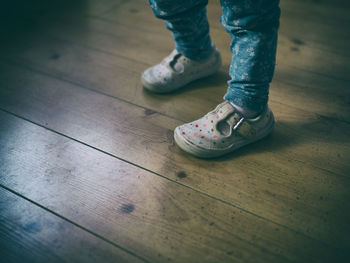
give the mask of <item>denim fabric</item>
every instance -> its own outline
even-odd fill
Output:
[[[221,0],[222,11],[222,15],[220,19],[222,25],[229,34],[231,39],[231,43],[230,47],[232,55],[232,59],[229,72],[231,79],[228,83],[228,88],[224,98],[245,109],[258,112],[263,111],[266,107],[268,99],[269,85],[272,79],[274,72],[280,12],[279,6],[279,0]],[[176,49],[185,56],[191,59],[198,60],[206,58],[211,52],[213,47],[209,35],[209,27],[206,16],[206,10],[207,0],[149,0],[150,4],[155,15],[164,20],[168,29],[172,32],[175,42]]]
[[[185,56],[193,60],[200,60],[206,58],[212,51],[212,45],[209,34],[209,26],[206,15],[206,6],[209,0],[151,0],[149,1],[155,16],[164,20],[167,28],[171,31],[175,42],[175,48]]]

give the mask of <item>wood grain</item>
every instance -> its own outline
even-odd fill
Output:
[[[130,77],[128,70],[134,71],[138,74],[153,63],[157,62],[170,51],[172,45],[170,37],[159,21],[155,21],[157,26],[145,27],[149,30],[156,29],[150,33],[150,40],[140,39],[135,42],[135,34],[139,35],[140,29],[135,28],[135,33],[131,34],[129,30],[130,26],[125,26],[118,24],[113,24],[95,19],[93,24],[98,25],[96,37],[85,40],[82,32],[88,33],[91,27],[88,30],[82,21],[76,23],[80,23],[79,30],[73,34],[59,36],[67,41],[58,41],[56,33],[54,38],[46,37],[36,37],[40,33],[31,33],[35,38],[30,41],[36,44],[17,47],[11,46],[11,50],[5,50],[2,54],[13,59],[20,59],[24,63],[56,75],[63,76],[76,82],[87,82],[100,72],[104,75],[98,77],[98,82],[95,81],[94,86],[105,86],[116,85],[118,75],[125,75],[125,79],[134,82],[126,86],[135,88],[138,83],[138,77]],[[290,106],[313,112],[342,120],[349,121],[349,90],[343,87],[349,85],[349,81],[333,77],[314,69],[310,70],[297,66],[301,63],[295,61],[290,64],[278,63],[275,79],[271,86],[271,102],[277,101]],[[226,33],[221,30],[217,38],[225,40],[217,43],[223,54],[225,65],[216,77],[197,82],[192,86],[195,93],[189,101],[194,98],[201,100],[211,94],[216,93],[214,105],[220,100],[225,91],[229,63],[231,55],[228,51],[229,42]],[[307,44],[305,39],[298,41],[291,37],[280,40],[279,46],[286,47],[286,52],[280,52],[283,61],[288,61],[287,57],[295,57],[294,51],[288,50],[296,47],[302,57],[306,53],[313,56],[312,60],[318,60],[315,51],[309,52],[315,46]],[[113,93],[113,88],[108,88],[108,93],[124,99],[132,94],[144,101],[144,96],[137,95],[133,92],[122,95]],[[142,19],[136,19],[136,14],[127,15],[138,21],[142,21],[151,18],[155,20],[150,12],[141,15]],[[140,41],[146,46],[153,46],[157,49],[152,49],[147,52],[133,52],[143,47],[139,45]],[[327,55],[331,61],[339,61],[338,57],[343,55],[335,54],[336,58],[331,55]],[[327,68],[327,73],[335,66],[326,62],[322,64]],[[77,42],[82,46],[88,45],[88,48],[72,46],[72,41]],[[209,109],[205,103],[198,113],[203,113]],[[183,109],[182,105],[178,108],[173,108],[168,112],[176,112]],[[86,63],[76,68],[74,63],[80,63],[80,59]],[[121,10],[137,10],[123,5]],[[208,89],[208,93],[203,92],[202,86],[215,89]],[[139,3],[137,8],[144,10],[143,6],[137,1],[132,3]],[[325,57],[322,49],[314,49]],[[139,62],[125,61],[127,58],[144,62]],[[177,104],[185,104],[182,97]],[[111,61],[110,54],[118,55]],[[116,17],[122,20],[123,16],[117,13]],[[145,53],[148,57],[144,59],[139,57]],[[80,41],[76,39],[75,34],[80,34]],[[56,55],[60,54],[59,58],[49,60]],[[345,63],[342,67],[345,71],[347,67]],[[95,74],[88,74],[95,69]],[[54,32],[50,25],[50,33]],[[304,61],[312,61],[307,57]],[[181,119],[186,119],[181,116],[176,116]],[[124,68],[120,73],[120,66]],[[144,105],[140,101],[136,104]],[[74,70],[68,69],[75,66]],[[62,22],[58,23],[62,28]],[[187,115],[185,109],[183,115]],[[75,76],[80,73],[84,75]],[[69,23],[70,27],[74,23]]]
[[[0,130],[2,137],[0,150],[4,160],[0,166],[1,174],[12,176],[2,177],[0,183],[8,187],[72,221],[141,256],[152,262],[324,262],[345,256],[341,250],[337,250],[320,242],[275,224],[171,181],[119,160],[113,157],[25,121],[0,112]]]
[[[349,2],[342,0],[281,0],[282,13],[276,73],[270,91],[270,104],[277,120],[275,132],[266,139],[225,157],[207,161],[194,158],[180,151],[174,143],[172,130],[178,125],[202,116],[221,101],[226,89],[227,72],[231,57],[228,36],[217,21],[221,12],[217,1],[210,1],[208,9],[212,38],[222,53],[224,65],[214,76],[197,81],[170,95],[154,95],[143,90],[139,78],[144,69],[160,61],[173,47],[172,39],[162,22],[154,17],[147,3],[140,0],[90,0],[61,3],[63,8],[33,16],[27,24],[4,36],[0,44],[0,248],[0,253],[16,263],[20,256],[15,250],[20,246],[26,259],[36,262],[97,262],[139,262],[277,262],[349,262],[350,237],[349,188],[350,120],[349,61]]]
[[[348,9],[333,5],[323,5],[319,3],[309,3],[292,1],[281,1],[280,5],[282,10],[281,23],[279,34],[291,40],[295,44],[294,48],[301,44],[305,45],[309,44],[313,47],[329,50],[333,52],[349,55],[348,42],[349,36],[349,32],[344,25],[348,25],[350,22],[347,18]],[[150,8],[145,1],[138,0],[136,1],[125,1],[117,4],[102,15],[93,17],[107,20],[128,26],[146,28],[151,31],[164,30],[164,24],[158,19],[154,18]],[[221,31],[222,27],[219,23],[219,18],[221,14],[221,8],[218,0],[209,1],[207,9],[207,14],[211,28]],[[141,17],[143,19],[135,19]]]
[[[201,81],[186,93],[181,93],[174,96],[155,96],[144,92],[138,80],[138,73],[129,72],[124,69],[133,63],[119,63],[124,65],[123,68],[115,67],[115,76],[109,84],[105,85],[106,81],[113,74],[114,67],[111,67],[110,72],[104,79],[98,72],[106,72],[105,67],[109,68],[108,64],[102,65],[102,60],[100,65],[95,65],[82,72],[68,60],[61,67],[72,65],[69,72],[76,72],[81,77],[73,79],[73,82],[96,89],[102,89],[103,93],[111,94],[122,99],[160,112],[184,121],[190,121],[199,117],[222,100],[223,88],[221,93],[217,91],[217,85],[211,86],[212,82],[207,83],[205,89],[199,89],[202,83],[207,81],[205,80]],[[346,155],[341,154],[347,151],[349,145],[345,144],[339,147],[344,149],[330,152],[328,146],[321,150],[322,160],[317,159],[319,153],[312,153],[309,156],[310,149],[303,151],[297,150],[293,158],[300,160],[306,159],[305,154],[309,157],[308,161],[313,165],[334,172],[344,174],[344,170],[340,167],[343,164],[347,165],[347,160]],[[308,123],[316,125],[314,129],[318,137],[319,135],[317,123],[323,122],[327,126],[326,118],[310,112],[304,112],[271,99],[270,104],[277,114],[281,114],[290,116],[290,121],[292,124],[295,115],[303,116],[307,119],[300,120],[296,128],[286,129],[287,134],[294,130],[299,129],[303,130],[303,133],[309,133],[310,128],[303,128],[303,123]],[[293,87],[293,85],[284,86],[277,98],[283,98],[291,104],[297,104],[299,100],[293,97],[294,92],[288,91],[288,87]],[[324,105],[315,101],[312,105],[317,105],[325,111],[329,110],[330,105]],[[348,131],[346,123],[338,122],[343,128],[335,135],[338,137],[339,132]],[[312,110],[307,103],[310,100],[301,99],[299,104]],[[86,61],[95,60],[78,53],[77,60],[82,58]],[[48,52],[41,54],[44,60],[50,60],[50,53]],[[84,75],[92,75],[94,79],[91,83],[88,78],[84,78]],[[46,64],[49,66],[57,64],[54,59]],[[280,107],[286,107],[287,114],[281,112]],[[302,99],[308,97],[303,92],[299,92]],[[271,90],[277,90],[282,87],[278,86]],[[344,113],[348,117],[347,111],[338,111]],[[333,100],[334,104],[338,104],[338,100]],[[104,61],[107,61],[109,56],[105,56]],[[342,105],[346,105],[346,96],[344,96],[345,101]],[[68,59],[73,56],[67,54]],[[332,143],[325,140],[325,144]],[[328,94],[331,92],[327,86]],[[317,152],[321,152],[318,146]],[[204,97],[207,102],[203,103]],[[323,131],[328,133],[328,129]],[[327,134],[329,139],[331,134]],[[303,88],[298,87],[299,91]],[[196,107],[192,107],[193,103]],[[125,62],[125,59],[120,62]],[[313,138],[311,138],[310,144]]]
[[[111,244],[76,226],[21,197],[0,187],[0,248],[1,262],[11,263],[24,262],[44,262],[131,262],[146,262],[136,257],[127,253]],[[7,177],[15,176],[12,174],[5,174],[1,168],[1,181],[5,181]],[[2,161],[6,158],[5,154],[2,154]],[[24,182],[31,179],[27,177]],[[1,166],[4,167],[3,161]],[[55,194],[54,190],[51,195]],[[4,141],[1,139],[2,145]],[[46,198],[42,195],[41,198]]]
[[[208,110],[208,105],[200,102],[204,97],[214,93],[209,100],[212,101],[211,106],[220,102],[225,91],[226,82],[228,78],[226,66],[214,76],[192,83],[179,93],[171,94],[174,96],[149,96],[143,92],[139,79],[140,74],[148,65],[139,63],[119,56],[115,56],[102,51],[96,50],[56,39],[48,36],[42,36],[32,41],[33,46],[13,46],[1,54],[3,58],[76,84],[150,108],[154,108],[163,113],[184,120],[190,121],[187,105],[193,100],[199,101],[196,116]],[[339,80],[289,67],[279,67],[275,75],[275,81],[271,84],[270,95],[270,100],[272,104],[277,102],[339,120],[350,121],[349,113],[348,91],[342,87],[349,85],[346,81]],[[171,104],[161,103],[172,100]],[[75,66],[78,62],[79,67]]]
[[[127,15],[128,19],[121,17],[122,22],[114,23],[109,22],[94,16],[89,18],[76,16],[47,17],[47,24],[46,31],[56,36],[97,48],[109,51],[135,59],[138,61],[152,64],[157,62],[174,46],[170,34],[164,28],[161,21],[157,21],[155,29],[152,30],[152,26],[144,21],[142,14],[137,13],[133,15],[132,13]],[[350,80],[347,74],[347,58],[342,54],[336,53],[326,49],[322,50],[316,47],[311,46],[305,43],[303,39],[297,41],[293,38],[281,34],[279,38],[279,46],[277,64],[282,64],[320,73],[346,80]],[[223,62],[230,61],[231,55],[227,48],[229,44],[228,37],[223,28],[220,26],[212,28],[211,33],[216,45],[223,51],[224,57],[228,59]],[[143,8],[149,11],[143,15],[149,20],[155,20],[149,7],[143,1]],[[136,46],[140,48],[140,43],[142,43],[141,47],[153,47],[149,52],[134,52],[133,50]],[[290,48],[295,46],[296,44],[301,52],[291,52]],[[135,21],[139,21],[144,26],[135,26]],[[157,52],[158,56],[154,56],[151,51],[153,49]],[[90,32],[95,32],[94,37],[88,37]],[[119,39],[117,43],[111,39]],[[144,35],[140,32],[148,32]],[[102,38],[101,34],[107,36]],[[124,44],[126,47],[122,48]]]
[[[11,83],[11,89],[0,89],[0,107],[49,128],[164,176],[173,180],[180,180],[186,185],[298,231],[325,242],[339,246],[350,245],[349,235],[343,235],[349,231],[347,222],[349,217],[347,211],[349,178],[346,172],[348,168],[346,161],[349,150],[347,142],[349,125],[326,119],[315,120],[312,114],[293,110],[282,105],[277,110],[277,126],[274,134],[269,138],[222,159],[210,161],[199,160],[181,152],[174,144],[172,130],[182,122],[130,104],[48,77],[28,71],[5,66],[0,72],[6,72],[0,79],[7,83]],[[177,173],[184,171],[188,176],[183,179],[178,178]],[[325,140],[329,136],[339,141]],[[328,129],[333,122],[332,130]],[[338,174],[328,171],[335,170]]]

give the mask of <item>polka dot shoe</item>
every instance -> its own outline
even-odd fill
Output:
[[[219,51],[214,48],[209,58],[199,61],[194,61],[187,58],[177,51],[176,49],[159,64],[147,69],[141,76],[141,81],[144,87],[149,90],[156,93],[168,93],[184,86],[194,80],[208,76],[217,72],[221,65],[221,57]]]
[[[210,112],[200,119],[177,127],[174,133],[175,141],[180,148],[189,153],[198,157],[205,158],[210,158],[220,156],[231,152],[243,146],[259,140],[263,138],[272,132],[274,125],[274,117],[270,109],[268,107],[262,114],[255,118],[251,119],[244,119],[227,100],[217,106],[214,110]]]

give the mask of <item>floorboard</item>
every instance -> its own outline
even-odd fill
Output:
[[[118,245],[152,262],[286,262],[302,261],[307,262],[326,262],[332,258],[342,256],[342,250],[336,249],[241,210],[171,181],[124,162],[67,138],[5,113],[0,113],[2,138],[1,143],[1,153],[4,161],[0,167],[2,174],[12,176],[2,177],[0,183],[51,210]]]
[[[139,79],[140,73],[149,65],[106,52],[75,44],[48,36],[41,36],[33,40],[31,46],[21,44],[17,46],[12,46],[1,53],[2,58],[30,67],[37,70],[100,92],[151,108],[156,104],[159,112],[189,121],[193,117],[188,115],[188,109],[185,105],[194,100],[198,101],[198,112],[196,116],[207,110],[208,104],[199,103],[209,94],[213,94],[210,99],[212,106],[220,102],[225,91],[227,76],[227,67],[223,67],[221,71],[215,75],[187,86],[186,90],[191,96],[183,92],[172,94],[174,96],[150,96],[143,92]],[[350,118],[348,112],[350,108],[348,90],[343,88],[349,82],[289,67],[279,67],[275,75],[275,79],[271,86],[270,99],[272,103],[277,102],[332,118],[349,122]],[[172,100],[170,105],[161,102]],[[75,67],[78,62],[80,67]]]
[[[59,68],[60,75],[72,76],[77,79],[74,75],[85,70],[95,70],[97,75],[99,70],[107,76],[99,76],[98,81],[103,83],[94,82],[95,86],[103,86],[109,80],[114,81],[109,85],[115,85],[116,80],[111,75],[127,74],[128,69],[133,69],[137,74],[148,66],[156,62],[169,52],[171,48],[162,48],[172,46],[170,36],[162,27],[162,23],[157,23],[156,30],[148,34],[151,40],[145,41],[143,35],[137,37],[143,38],[135,42],[135,33],[140,32],[138,28],[132,36],[128,26],[102,21],[98,19],[93,19],[93,24],[97,26],[96,38],[85,39],[84,35],[88,34],[92,28],[91,23],[86,21],[88,29],[80,19],[79,31],[67,35],[63,33],[59,35],[67,43],[57,40],[58,34],[55,33],[55,38],[46,37],[36,37],[31,42],[36,43],[31,46],[19,47],[15,48],[11,45],[12,50],[5,50],[3,54],[13,58],[29,60],[29,64],[35,65],[39,63],[39,67],[43,70],[47,69],[55,72]],[[278,62],[275,79],[271,87],[271,102],[276,101],[305,110],[347,121],[349,121],[349,91],[343,87],[349,84],[349,80],[336,78],[328,73],[332,71],[337,72],[347,71],[347,60],[342,55],[326,52],[320,49],[313,51],[314,47],[304,43],[305,39],[296,42],[295,38],[291,37],[280,40],[280,47],[286,47],[284,52],[279,51],[283,63]],[[220,99],[225,89],[227,77],[227,66],[230,61],[230,55],[227,50],[229,42],[225,33],[221,29],[218,39],[227,40],[217,44],[223,52],[224,61],[225,65],[215,79],[198,82],[194,87],[209,86],[220,91],[216,98],[215,103]],[[69,70],[69,66],[74,67],[76,62],[63,60],[72,58],[71,49],[77,50],[76,46],[69,48],[72,41],[83,46],[88,46],[90,50],[83,50],[78,52],[86,54],[74,54],[77,60],[85,60],[87,65],[82,65],[80,69]],[[311,64],[312,59],[323,66],[325,70],[318,70],[312,65],[312,69],[299,64],[301,60]],[[208,93],[214,93],[212,89],[202,95],[202,88],[192,97],[206,98]],[[140,42],[144,42],[146,46],[153,46],[157,47],[147,52],[142,52]],[[323,58],[329,57],[332,63],[319,61],[316,53],[320,53]],[[136,82],[128,86],[135,87],[139,82],[137,77],[124,78]],[[108,54],[99,54],[98,51],[118,55],[112,62]],[[96,65],[95,60],[101,60],[100,56],[108,58],[101,61],[103,65]],[[118,73],[118,65],[126,64],[122,73]],[[285,64],[289,57],[299,61]],[[136,61],[143,61],[138,63],[125,62],[123,58]],[[199,112],[205,112],[209,106],[203,105]],[[144,13],[142,17],[155,19],[148,13]],[[289,49],[298,49],[300,54],[296,55]],[[89,79],[84,75],[77,80],[81,81]],[[334,60],[340,66],[335,70]],[[144,6],[137,1],[139,10]],[[153,39],[157,39],[159,43],[152,44]],[[118,19],[122,20],[123,17],[117,14]],[[140,52],[130,51],[130,47]],[[139,56],[144,54],[148,57],[143,58]],[[50,25],[50,33],[54,32]],[[163,31],[162,37],[157,36]],[[144,21],[139,19],[133,18],[137,21]],[[63,27],[61,22],[58,27]],[[306,56],[312,56],[311,60]],[[176,112],[177,108],[171,110]],[[38,32],[35,36],[43,32]],[[80,37],[75,36],[80,33]],[[94,78],[95,74],[90,77]],[[61,44],[54,43],[56,41]]]
[[[59,262],[147,262],[126,252],[115,246],[69,222],[29,201],[20,196],[8,191],[0,185],[0,249],[1,261],[6,263],[31,262],[50,262],[54,263]],[[5,142],[1,139],[1,146]],[[84,253],[76,253],[79,251],[84,251]],[[2,154],[2,158],[6,157]],[[6,176],[14,176],[8,174]]]
[[[173,140],[173,129],[178,125],[200,117],[221,102],[226,89],[227,73],[231,58],[228,36],[218,21],[221,11],[217,0],[209,2],[208,9],[212,38],[223,55],[223,66],[217,74],[195,82],[170,95],[156,95],[145,91],[140,84],[140,72],[159,61],[173,49],[172,39],[162,22],[154,17],[147,3],[139,0],[62,1],[55,10],[43,11],[26,20],[27,24],[7,33],[0,44],[0,232],[0,253],[16,263],[22,257],[15,251],[20,246],[27,262],[110,262],[346,262],[350,259],[349,194],[350,119],[349,62],[349,3],[344,0],[281,0],[282,13],[276,71],[270,90],[270,106],[275,113],[276,125],[274,133],[266,139],[225,157],[206,161],[189,156],[178,149]]]
[[[182,153],[173,143],[172,129],[182,122],[131,104],[81,88],[71,84],[28,71],[9,67],[0,71],[7,73],[0,78],[6,83],[11,83],[11,89],[0,90],[0,108],[1,108],[108,153],[173,180],[181,181],[186,185],[205,193],[236,205],[242,208],[320,240],[339,246],[350,243],[350,238],[343,233],[348,231],[348,221],[349,215],[346,208],[349,200],[348,186],[350,182],[347,172],[348,145],[340,142],[346,142],[347,135],[343,132],[348,129],[347,124],[337,123],[332,132],[339,141],[330,142],[326,139],[329,133],[328,125],[314,120],[312,125],[309,113],[295,114],[289,110],[283,111],[283,107],[278,109],[279,115],[275,133],[268,139],[247,147],[238,154],[212,161],[200,160]],[[300,137],[301,117],[305,117],[304,140]],[[187,178],[179,178],[178,173],[186,173]],[[332,163],[326,159],[326,154],[332,158]],[[324,133],[320,133],[320,128],[324,127]],[[345,125],[342,130],[339,125]],[[15,77],[21,75],[20,80]]]
[[[347,9],[337,6],[325,6],[318,3],[302,3],[291,0],[292,1],[281,1],[281,7],[282,11],[281,20],[281,24],[279,34],[291,40],[290,44],[296,43],[304,45],[312,44],[310,46],[322,49],[329,50],[333,52],[341,52],[342,55],[346,54],[349,55],[348,43],[349,31],[344,24],[349,24],[350,22],[347,18]],[[138,27],[147,28],[147,30],[164,30],[163,22],[153,16],[151,10],[143,0],[127,1],[121,2],[103,14],[98,16],[91,15],[91,16],[104,19],[133,27]],[[221,9],[217,0],[210,1],[207,10],[211,28],[222,30],[222,27],[219,23],[219,18],[221,14]],[[135,19],[138,17],[142,17],[142,19]],[[312,18],[319,18],[316,21]],[[333,24],[335,20],[338,24]],[[297,51],[295,49],[298,45],[292,50]],[[333,22],[331,25],[329,21]]]
[[[171,37],[168,31],[165,35],[165,28],[161,31],[150,28],[146,26],[142,27],[133,27],[125,22],[122,24],[109,22],[102,19],[92,17],[86,18],[72,17],[71,20],[66,18],[68,23],[62,23],[61,19],[53,20],[49,30],[43,31],[49,34],[53,32],[55,36],[66,39],[89,46],[95,47],[145,63],[154,63],[159,62],[159,59],[171,51],[173,45]],[[280,35],[277,59],[277,65],[281,64],[296,67],[303,70],[307,70],[350,81],[347,69],[344,65],[347,65],[348,57],[341,54],[332,52],[328,50],[320,50],[308,45],[302,45],[302,41],[297,43],[284,35]],[[229,37],[221,27],[219,28],[212,28],[211,34],[217,46],[222,52],[224,65],[228,65],[231,59],[231,54],[229,50]],[[299,47],[299,52],[291,52],[291,47]],[[147,52],[143,51],[148,47],[153,47]],[[88,34],[94,31],[94,37]],[[139,53],[134,51],[141,48]],[[140,32],[148,32],[144,35]],[[149,15],[153,14],[150,11]]]

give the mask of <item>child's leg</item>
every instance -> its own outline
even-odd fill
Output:
[[[226,101],[218,105],[214,110],[197,120],[177,127],[174,133],[175,140],[179,147],[185,151],[199,157],[206,158],[215,157],[232,152],[243,146],[264,138],[273,131],[274,123],[274,118],[271,110],[267,107],[269,84],[271,82],[274,70],[280,10],[278,6],[278,0],[221,0],[223,12],[221,19],[222,24],[230,35],[232,40],[231,44],[232,60],[230,70],[230,78],[228,90],[224,97]]]
[[[186,57],[193,60],[199,60],[207,58],[211,53],[213,49],[209,34],[209,26],[206,15],[206,6],[209,0],[149,0],[150,5],[156,17],[160,18],[164,20],[168,29],[172,32],[175,43],[176,49]]]
[[[172,32],[176,49],[160,63],[149,68],[144,71],[141,77],[142,84],[147,89],[153,92],[160,93],[168,93],[184,86],[194,80],[208,76],[216,72],[221,67],[221,58],[219,53],[211,42],[209,35],[209,27],[206,15],[206,10],[207,0],[149,0],[155,16],[164,20],[168,29]]]
[[[232,41],[230,46],[232,54],[232,60],[230,70],[231,80],[228,82],[229,86],[224,98],[239,107],[244,109],[250,116],[257,115],[263,111],[266,107],[268,99],[269,84],[272,79],[274,71],[277,40],[277,33],[279,25],[280,10],[278,5],[280,0],[221,0],[222,10],[221,23],[230,35]]]

